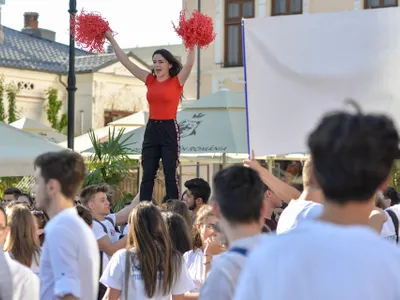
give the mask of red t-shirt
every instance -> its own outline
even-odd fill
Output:
[[[157,120],[166,120],[175,119],[176,117],[178,107],[183,88],[179,82],[178,76],[175,76],[166,80],[162,82],[157,81],[156,76],[149,74],[146,79],[147,93],[147,99],[149,103],[149,118]]]

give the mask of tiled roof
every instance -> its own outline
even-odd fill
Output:
[[[4,35],[4,44],[0,46],[0,67],[5,67],[46,72],[67,74],[68,70],[69,46],[56,42],[33,36],[7,27],[3,27]],[[81,73],[94,72],[103,67],[118,61],[114,53],[110,54],[89,54],[85,51],[76,48],[76,72]],[[130,53],[129,54],[141,62],[139,58]]]

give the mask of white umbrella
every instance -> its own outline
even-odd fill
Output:
[[[207,97],[203,98],[183,107],[178,113],[177,118],[180,127],[181,147],[181,154],[195,154],[208,155],[227,153],[244,154],[248,153],[247,146],[246,115],[244,93],[235,93],[227,91],[220,91]],[[126,143],[132,143],[130,147],[133,153],[140,154],[145,130],[145,127],[141,127],[123,135],[126,137],[131,136]],[[93,152],[92,148],[84,151]]]
[[[147,111],[143,110],[138,112],[109,123],[108,125],[115,126],[131,127],[134,126],[139,127],[144,125],[147,123],[149,116]]]
[[[28,118],[24,117],[10,124],[10,125],[14,127],[22,130],[26,132],[30,132],[36,134],[49,141],[55,143],[59,143],[67,140],[67,136],[62,134],[58,132],[54,129],[39,122]]]
[[[21,176],[32,175],[34,171],[33,163],[36,157],[46,152],[55,151],[60,151],[65,149],[53,143],[46,140],[35,134],[23,131],[0,121],[0,137],[6,137],[7,141],[2,144],[0,148],[0,177],[13,176]]]
[[[115,121],[111,122],[108,126],[100,128],[94,130],[94,133],[97,139],[101,141],[105,141],[108,137],[110,131],[113,132],[114,128],[117,135],[120,130],[125,129],[124,133],[128,133],[146,124],[148,117],[147,111],[141,111]],[[83,154],[88,149],[92,147],[92,143],[88,133],[79,136],[74,139],[74,149],[75,151]],[[67,141],[59,144],[60,146],[67,147]]]

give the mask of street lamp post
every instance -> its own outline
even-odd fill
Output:
[[[74,142],[75,104],[75,93],[77,89],[76,86],[75,63],[75,43],[73,33],[73,22],[75,18],[77,11],[76,6],[77,8],[76,0],[69,0],[69,9],[68,11],[70,15],[70,35],[69,58],[69,62],[68,83],[67,87],[68,95],[68,148],[74,150]]]

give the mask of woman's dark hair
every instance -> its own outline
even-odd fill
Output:
[[[174,199],[171,199],[162,204],[161,208],[167,211],[176,213],[183,217],[184,219],[187,223],[188,228],[191,229],[192,227],[192,221],[191,217],[190,212],[186,203],[182,201]]]
[[[385,191],[384,193],[385,197],[390,198],[391,200],[391,206],[395,205],[400,203],[400,198],[398,193],[394,187],[389,186]]]
[[[182,64],[172,53],[165,49],[158,49],[153,53],[152,58],[157,54],[161,55],[167,62],[173,66],[169,69],[169,75],[172,77],[176,77],[174,76],[178,75],[182,68],[183,67]],[[152,73],[154,76],[155,74],[155,72],[153,68]]]
[[[169,234],[171,239],[172,245],[177,251],[183,255],[186,252],[192,249],[192,242],[191,233],[187,223],[182,216],[177,213],[167,211],[162,213],[168,227]]]

